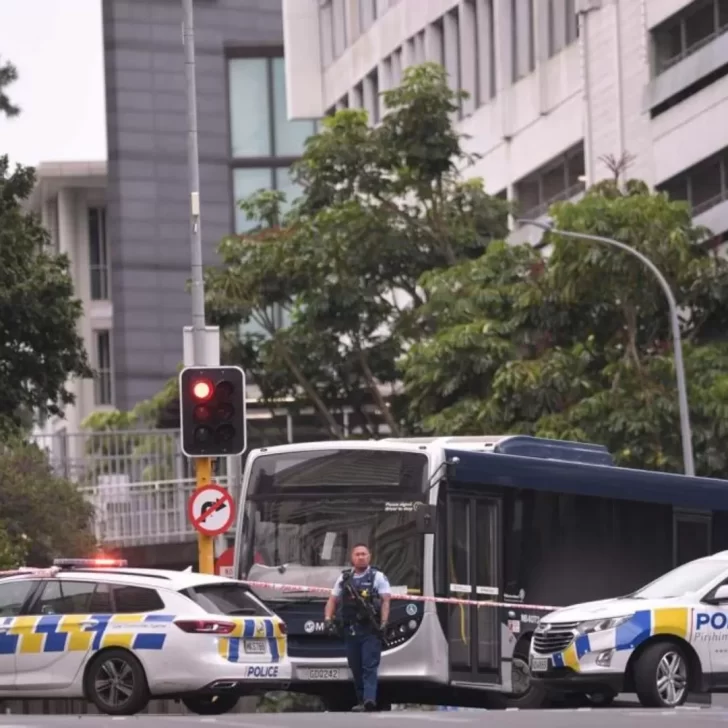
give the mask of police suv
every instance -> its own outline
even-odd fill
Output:
[[[531,643],[529,659],[531,678],[552,693],[579,693],[609,702],[620,692],[636,692],[644,707],[677,707],[686,701],[689,692],[728,692],[728,550],[682,565],[635,592],[624,597],[575,605],[551,612],[539,621]]]
[[[205,716],[226,713],[236,705],[241,694],[285,687],[292,674],[287,651],[286,625],[241,584],[228,578],[183,571],[126,568],[126,561],[98,560],[57,560],[51,569],[21,569],[0,577],[0,698],[87,698],[103,713],[129,716],[144,709],[151,698],[178,698],[191,711]]]

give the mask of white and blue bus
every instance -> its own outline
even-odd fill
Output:
[[[544,708],[549,698],[529,679],[528,648],[538,619],[548,612],[527,605],[563,605],[616,596],[633,590],[677,565],[728,547],[728,481],[620,468],[602,446],[520,436],[383,439],[378,441],[332,441],[259,448],[249,454],[244,472],[236,537],[235,577],[277,586],[252,590],[287,622],[289,653],[295,665],[291,690],[320,696],[331,710],[347,710],[354,703],[354,691],[341,688],[349,677],[341,641],[324,633],[323,605],[354,544],[369,543],[375,565],[387,575],[395,594],[503,603],[498,607],[392,600],[389,641],[381,659],[380,694],[383,703],[445,704],[478,707]],[[583,699],[602,704],[615,696],[594,694]],[[318,587],[320,592],[300,592],[295,586]]]

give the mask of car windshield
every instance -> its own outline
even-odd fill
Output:
[[[705,559],[691,562],[680,566],[655,580],[649,584],[633,593],[628,597],[643,599],[657,599],[678,597],[695,592],[705,587],[728,570],[728,562]]]

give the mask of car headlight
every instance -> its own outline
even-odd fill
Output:
[[[585,621],[580,623],[577,628],[577,632],[580,634],[588,634],[617,628],[617,627],[631,619],[633,614],[623,616]]]

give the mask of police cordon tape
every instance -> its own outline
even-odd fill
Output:
[[[60,567],[50,567],[46,568],[32,567],[20,567],[15,569],[0,571],[0,577],[17,576],[22,575],[53,576],[57,575],[61,571]]]
[[[431,603],[435,603],[483,607],[517,609],[527,609],[547,611],[553,611],[564,607],[528,604],[520,602],[501,602],[441,597],[420,596],[405,594],[396,594],[391,594],[391,599]],[[252,587],[265,588],[280,591],[289,592],[318,593],[330,595],[332,591],[331,588],[285,584],[250,580],[239,580],[239,582]]]
[[[520,609],[528,609],[544,611],[553,611],[564,607],[530,604],[519,602],[501,602],[442,597],[419,596],[406,594],[396,594],[392,593],[391,599],[429,603],[436,603],[456,605],[497,608]],[[331,595],[331,588],[284,584],[272,582],[249,580],[237,580],[247,586],[299,593],[318,593]],[[34,574],[33,575],[53,577],[62,570],[58,567],[43,568],[29,567],[22,567],[12,570],[0,571],[0,577]]]

